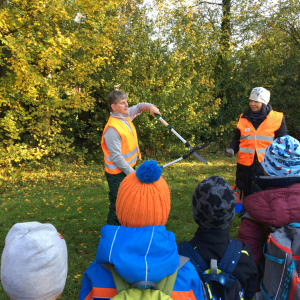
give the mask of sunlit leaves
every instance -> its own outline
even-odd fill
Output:
[[[122,2],[117,0],[106,2],[80,0],[71,2],[53,1],[25,1],[13,0],[2,6],[0,13],[1,24],[0,63],[0,143],[1,153],[0,163],[30,159],[38,159],[50,153],[53,155],[71,152],[73,138],[64,135],[62,130],[66,117],[84,111],[93,109],[95,100],[89,94],[100,84],[90,76],[107,64],[113,57],[114,46],[110,40],[116,30],[116,25],[119,21],[118,10]],[[82,13],[82,23],[74,20],[77,13]],[[76,86],[82,86],[80,93],[75,91]]]

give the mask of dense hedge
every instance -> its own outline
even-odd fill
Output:
[[[246,109],[250,92],[253,87],[262,86],[270,90],[272,108],[284,112],[290,134],[297,138],[300,134],[299,115],[299,30],[297,26],[297,18],[300,8],[291,1],[283,1],[275,7],[264,6],[266,1],[253,5],[247,1],[223,1],[223,7],[208,4],[187,6],[184,1],[177,0],[170,7],[163,1],[153,1],[154,8],[143,5],[141,1],[91,1],[82,0],[74,2],[48,1],[27,1],[14,0],[1,2],[0,23],[0,164],[18,164],[27,160],[38,161],[43,158],[49,160],[65,157],[83,160],[87,159],[102,160],[102,154],[100,146],[102,131],[109,115],[106,99],[115,84],[121,84],[121,89],[127,92],[129,103],[133,105],[143,101],[152,103],[158,106],[163,116],[185,139],[196,145],[210,140],[215,142],[215,149],[224,148],[231,138],[238,116]],[[144,153],[166,155],[183,150],[178,140],[148,114],[144,113],[135,120],[141,146]]]

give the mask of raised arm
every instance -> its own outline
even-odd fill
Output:
[[[155,117],[154,114],[158,114],[161,115],[161,114],[158,108],[154,105],[150,103],[140,103],[138,104],[133,106],[128,109],[128,114],[131,120],[133,120],[133,119],[144,111],[150,111],[151,115],[154,117]]]

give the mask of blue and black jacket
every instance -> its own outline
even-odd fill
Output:
[[[83,277],[82,285],[79,300],[112,299],[117,293],[115,285],[112,275],[103,265],[109,263],[114,265],[115,269],[122,277],[126,281],[131,284],[141,281],[150,281],[156,283],[165,277],[174,273],[178,267],[179,263],[179,256],[175,236],[173,233],[166,230],[165,226],[152,226],[135,228],[122,226],[106,225],[101,230],[101,236],[97,251],[96,259],[86,271]],[[173,300],[200,300],[204,299],[201,281],[193,265],[189,261],[178,270],[176,281],[171,296]]]

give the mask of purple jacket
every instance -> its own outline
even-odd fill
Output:
[[[292,222],[300,222],[300,183],[293,183],[300,181],[300,176],[282,177],[267,177],[263,176],[262,178],[266,186],[277,186],[275,187],[270,187],[265,190],[248,196],[244,198],[243,204],[248,214],[258,222],[267,225],[278,227],[280,227]]]

